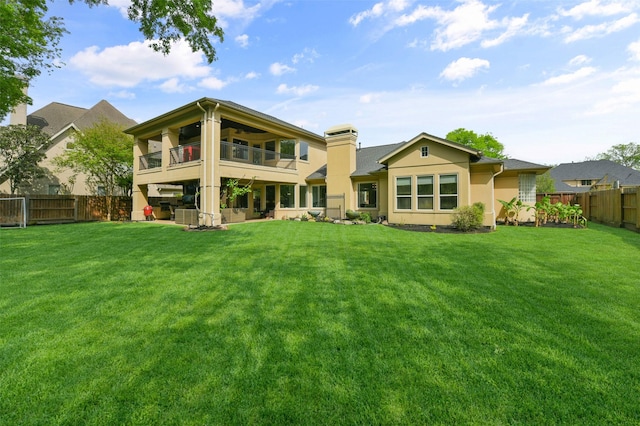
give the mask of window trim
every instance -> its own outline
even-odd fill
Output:
[[[377,188],[379,182],[372,181],[368,182],[358,182],[357,187],[357,201],[358,209],[365,209],[374,210],[378,209],[378,193]],[[361,203],[361,185],[372,185],[372,190],[375,195],[375,202],[374,206],[363,206]]]
[[[395,210],[404,211],[411,211],[413,206],[413,176],[395,176],[395,186],[394,184],[395,191]],[[409,195],[405,194],[399,195],[398,192],[398,181],[401,179],[409,179]],[[399,199],[406,199],[409,198],[409,208],[399,208],[398,203]]]
[[[280,184],[279,187],[279,205],[281,209],[294,209],[296,205],[296,185],[294,184]],[[291,199],[289,205],[285,206],[284,206],[282,201],[283,197],[282,196],[282,192],[284,187],[290,187],[291,191],[290,195]]]
[[[298,188],[298,202],[299,208],[307,208],[308,204],[308,185],[299,185]]]
[[[432,175],[416,175],[416,209],[420,211],[435,211],[435,187],[436,189],[435,180],[435,175],[431,174]],[[431,194],[427,194],[423,195],[420,194],[420,178],[431,178]],[[431,198],[431,208],[420,208],[420,199],[426,199]]]
[[[428,145],[424,145],[420,147],[420,150],[421,158],[427,158],[429,155],[429,147]],[[426,151],[426,155],[425,153]]]
[[[327,195],[326,190],[326,185],[312,185],[312,208],[326,208],[326,199]],[[316,204],[316,191],[317,191],[324,186],[324,205],[314,205]],[[317,201],[320,201],[320,195],[318,192],[318,199]]]
[[[438,175],[438,209],[442,211],[452,211],[459,206],[459,200],[460,186],[459,177],[458,173],[443,173]],[[454,176],[456,180],[456,194],[442,194],[442,178],[446,176]],[[442,197],[451,198],[455,198],[455,207],[451,208],[442,208]]]
[[[304,141],[299,141],[298,146],[299,144],[299,157],[298,157],[300,161],[309,162],[309,160],[310,146],[308,142]],[[303,146],[306,146],[306,153],[304,156],[303,153]]]

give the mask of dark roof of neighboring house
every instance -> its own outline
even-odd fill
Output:
[[[44,132],[51,136],[56,134],[67,127],[73,124],[79,129],[82,130],[90,127],[102,119],[106,119],[124,126],[130,126],[135,125],[135,121],[127,117],[105,100],[102,100],[89,109],[53,102],[27,116],[27,124],[39,126]]]
[[[571,181],[592,180],[594,184],[598,182],[611,184],[618,180],[622,186],[631,186],[640,185],[640,171],[624,166],[609,160],[592,160],[583,162],[571,163],[564,163],[554,167],[550,171],[550,175],[554,179],[556,190],[560,192],[586,192],[591,188],[587,186],[581,187],[574,187],[566,184],[562,181]]]

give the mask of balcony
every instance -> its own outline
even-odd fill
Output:
[[[296,156],[239,144],[226,142],[222,141],[220,145],[220,159],[241,163],[284,169],[296,170]],[[201,143],[197,142],[192,144],[182,145],[169,149],[170,157],[169,167],[172,167],[187,163],[199,161],[201,158]],[[140,156],[140,170],[147,170],[162,167],[162,152],[159,151]]]
[[[140,163],[139,164],[139,170],[145,170],[162,167],[162,153],[159,151],[140,156],[139,159]]]
[[[183,145],[170,149],[170,167],[194,161],[199,161],[201,157],[200,155],[201,151],[201,146],[200,142],[196,142],[191,144]]]
[[[261,149],[245,145],[227,142],[222,141],[220,145],[220,159],[225,160],[262,166],[295,170],[296,168],[296,158],[294,155],[282,154],[278,152]]]

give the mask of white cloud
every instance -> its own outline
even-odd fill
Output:
[[[495,46],[499,45],[503,43],[509,39],[521,33],[523,28],[525,27],[528,21],[529,14],[525,14],[525,15],[521,17],[507,18],[503,19],[502,24],[506,29],[502,34],[497,37],[493,39],[488,40],[484,40],[481,42],[481,46],[486,48]]]
[[[578,55],[570,60],[569,63],[570,66],[578,66],[586,64],[591,62],[591,58],[585,55]]]
[[[179,78],[175,77],[163,82],[159,87],[163,92],[168,93],[184,93],[190,90],[186,85],[181,82]]]
[[[210,73],[210,68],[206,65],[201,53],[193,52],[185,42],[180,41],[173,45],[170,54],[165,56],[161,53],[153,51],[149,46],[149,42],[133,42],[128,44],[105,48],[101,50],[96,46],[89,47],[75,54],[69,61],[70,66],[79,70],[88,77],[92,83],[103,86],[133,87],[144,81],[157,81],[178,77],[190,79],[204,77]]]
[[[569,33],[564,40],[567,43],[598,37],[602,37],[628,28],[640,22],[640,19],[636,13],[633,13],[625,17],[615,21],[611,21],[596,25],[587,25]]]
[[[130,91],[124,90],[120,90],[122,91],[114,92],[110,92],[108,96],[114,98],[131,100],[136,98],[136,94]]]
[[[128,19],[128,8],[131,4],[131,0],[110,0],[109,2],[109,6],[117,8],[121,14],[123,18]]]
[[[410,1],[406,0],[389,0],[386,2],[381,2],[377,3],[370,9],[358,13],[352,16],[349,20],[350,24],[355,27],[359,25],[363,20],[377,18],[393,13],[398,13],[403,11],[410,5]]]
[[[621,2],[611,2],[603,4],[598,0],[591,0],[575,6],[567,10],[560,8],[559,7],[558,12],[561,16],[570,17],[579,20],[587,16],[608,16],[628,12],[630,9]]]
[[[249,37],[247,34],[243,34],[236,37],[235,38],[236,43],[241,46],[240,47],[244,48],[248,47],[249,43]]]
[[[473,76],[483,68],[490,68],[490,62],[486,60],[478,58],[468,58],[464,57],[450,63],[441,73],[440,76],[450,81],[461,81]]]
[[[350,24],[354,26],[358,26],[362,21],[368,18],[377,17],[381,16],[384,12],[385,7],[384,3],[380,2],[375,4],[371,9],[364,11],[360,12],[357,14],[352,16],[349,20]]]
[[[583,67],[572,73],[568,73],[553,77],[549,78],[540,84],[546,86],[557,85],[562,85],[574,82],[574,81],[582,79],[596,72],[596,68],[592,67]]]
[[[640,104],[640,78],[629,78],[618,83],[612,87],[608,96],[596,102],[590,112],[590,114],[595,115],[608,114],[621,111]]]
[[[409,14],[404,14],[397,18],[394,22],[395,26],[405,26],[410,25],[422,20],[431,18],[436,19],[443,20],[449,13],[442,10],[439,6],[433,7],[428,7],[420,5]]]
[[[381,99],[382,95],[381,93],[366,93],[368,94],[361,95],[359,99],[360,103],[364,104],[368,104],[372,103],[377,102]]]
[[[627,48],[631,55],[631,59],[636,61],[640,61],[640,40],[630,44]]]
[[[276,63],[271,64],[271,65],[269,69],[271,74],[275,76],[280,76],[288,73],[292,73],[296,71],[296,69],[289,66],[288,65],[276,62]]]
[[[292,94],[296,96],[303,96],[310,93],[317,91],[319,88],[319,86],[312,85],[294,86],[290,87],[285,84],[280,84],[277,89],[276,94]]]
[[[208,89],[216,90],[220,90],[229,84],[230,81],[224,81],[212,76],[204,79],[198,83],[198,86],[201,87]]]
[[[321,56],[315,51],[317,50],[310,48],[305,48],[302,52],[295,54],[292,59],[292,64],[296,64],[302,61],[312,63]]]
[[[246,74],[244,78],[248,80],[256,79],[260,77],[260,74],[256,72],[251,71]]]

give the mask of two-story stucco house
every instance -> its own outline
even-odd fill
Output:
[[[221,188],[227,179],[238,179],[241,185],[251,184],[252,192],[235,200],[235,207],[245,208],[247,219],[267,212],[275,218],[300,216],[310,211],[319,211],[330,217],[343,218],[347,209],[369,212],[373,218],[383,217],[393,223],[447,225],[451,223],[451,215],[456,207],[482,202],[486,205],[485,226],[494,226],[500,213],[499,199],[509,200],[517,195],[525,202],[535,203],[535,176],[546,171],[548,167],[517,160],[501,160],[485,157],[476,150],[423,132],[407,142],[358,149],[356,128],[349,124],[334,126],[320,135],[230,101],[204,98],[130,128],[126,132],[134,136],[134,179],[132,220],[144,220],[143,207],[147,205],[150,185],[166,184],[183,185],[186,198],[192,199],[198,213],[198,223],[207,226],[221,223]],[[154,152],[150,147],[159,145],[162,149]]]

